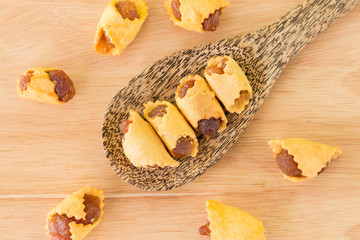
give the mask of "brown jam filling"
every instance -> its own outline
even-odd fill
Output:
[[[226,66],[228,60],[229,59],[223,58],[220,63],[220,66],[218,66],[219,64],[217,65],[213,65],[206,68],[206,72],[210,75],[211,75],[215,73],[220,74],[224,74],[224,69]]]
[[[215,31],[217,27],[219,24],[219,18],[222,12],[222,9],[218,9],[212,14],[210,14],[208,18],[204,20],[204,22],[202,23],[204,31]]]
[[[302,172],[298,167],[298,163],[297,163],[293,160],[294,158],[294,156],[290,155],[287,150],[283,149],[282,150],[281,152],[277,154],[275,159],[277,164],[279,168],[285,175],[293,177],[302,177]]]
[[[211,231],[209,227],[210,223],[208,220],[207,223],[199,228],[199,233],[200,235],[209,236],[210,238]]]
[[[190,80],[186,82],[180,90],[179,93],[180,98],[184,98],[186,96],[188,89],[194,87],[195,81],[196,80]]]
[[[235,103],[241,103],[247,101],[251,98],[251,94],[246,90],[242,90],[241,92],[240,90],[240,97],[235,100]]]
[[[167,115],[167,106],[165,105],[159,105],[157,106],[147,115],[151,118],[159,117],[163,117],[166,113]]]
[[[186,137],[182,137],[177,140],[177,142],[176,146],[172,151],[173,155],[178,158],[182,158],[186,157],[190,155],[193,149],[193,140],[191,137],[187,136]]]
[[[74,222],[77,224],[82,224],[86,225],[94,223],[101,215],[100,200],[98,197],[86,194],[83,196],[84,201],[83,203],[85,207],[84,211],[86,215],[85,219],[76,220],[74,216],[70,218],[65,214],[60,215],[56,213],[51,219],[49,223],[49,230],[50,236],[52,240],[72,240],[71,235],[69,223]]]
[[[127,18],[132,21],[136,18],[139,18],[139,16],[135,3],[131,1],[127,0],[123,1],[119,1],[115,6],[118,11],[121,15],[123,19]]]
[[[220,127],[222,121],[221,118],[216,119],[213,117],[209,119],[203,119],[198,122],[198,129],[200,132],[202,134],[206,136],[211,136],[217,133],[217,132]]]
[[[125,119],[127,120],[123,120],[121,123],[121,127],[120,125],[121,130],[124,135],[129,131],[129,126],[132,122],[131,120]]]
[[[58,100],[63,102],[67,102],[72,99],[75,94],[75,89],[72,81],[69,77],[64,71],[60,70],[53,70],[48,72],[51,81],[55,83],[55,92],[58,96]]]
[[[177,20],[181,21],[181,16],[182,16],[179,8],[180,6],[180,1],[178,0],[172,0],[171,5],[173,12],[174,15],[176,19],[179,19]]]
[[[21,91],[25,91],[27,88],[27,84],[30,82],[34,72],[33,71],[29,71],[25,74],[27,75],[23,75],[20,80],[19,86],[21,90]]]
[[[110,38],[107,36],[104,30],[102,30],[102,34],[100,39],[97,44],[97,46],[100,52],[104,54],[106,54],[110,52],[111,50],[115,48],[115,45],[112,43],[111,42]]]

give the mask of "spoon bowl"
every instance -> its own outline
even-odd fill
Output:
[[[141,189],[154,191],[169,190],[184,185],[202,174],[220,160],[222,156],[226,153],[249,124],[267,96],[279,75],[291,59],[306,45],[322,32],[335,20],[343,15],[355,6],[358,0],[308,0],[299,6],[275,23],[258,31],[244,35],[225,39],[178,52],[159,60],[145,70],[139,75],[131,80],[127,86],[119,91],[111,102],[106,113],[102,131],[103,143],[106,156],[115,173],[127,182]],[[197,74],[202,75],[208,60],[212,57],[228,55],[236,60],[247,76],[253,89],[253,97],[244,111],[240,114],[226,113],[228,122],[226,130],[210,138],[198,136],[199,144],[199,151],[196,157],[190,157],[179,159],[180,165],[176,168],[169,168],[147,169],[134,167],[124,154],[121,142],[122,138],[122,133],[120,129],[120,122],[128,117],[128,113],[132,109],[141,114],[144,108],[143,104],[149,101],[165,100],[175,104],[175,92],[181,78],[191,74]]]

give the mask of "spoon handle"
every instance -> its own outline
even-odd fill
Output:
[[[243,39],[243,41],[258,41],[256,44],[255,55],[258,59],[263,67],[268,70],[267,73],[275,73],[279,71],[273,71],[276,69],[281,71],[287,64],[301,49],[315,38],[329,26],[333,22],[352,9],[358,2],[358,0],[307,0],[301,4],[292,11],[283,17],[277,22],[259,31],[250,34]]]

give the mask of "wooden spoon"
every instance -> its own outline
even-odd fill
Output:
[[[229,149],[251,121],[262,104],[279,75],[291,59],[306,45],[322,32],[334,21],[342,16],[356,5],[359,0],[307,0],[274,24],[252,33],[225,39],[178,52],[159,60],[130,81],[128,86],[119,91],[110,104],[106,113],[102,131],[103,143],[106,155],[115,172],[125,181],[141,189],[154,191],[167,190],[181,186],[201,175],[218,161]],[[230,55],[238,62],[246,74],[252,86],[254,96],[244,112],[240,115],[227,113],[228,122],[227,129],[223,132],[211,138],[199,137],[199,153],[195,158],[191,157],[180,160],[180,166],[176,168],[168,168],[149,170],[134,167],[127,159],[124,154],[121,142],[122,136],[120,129],[120,122],[128,117],[129,110],[133,109],[142,114],[144,103],[151,100],[165,100],[175,103],[174,94],[180,79],[189,74],[203,74],[206,63],[212,56]]]

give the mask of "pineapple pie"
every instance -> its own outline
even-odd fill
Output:
[[[236,208],[229,206],[223,204],[217,201],[213,200],[208,200],[206,206],[206,210],[208,214],[208,222],[203,226],[199,228],[199,234],[211,237],[211,240],[264,240],[266,239],[264,234],[265,230],[261,221],[251,215]]]
[[[145,121],[137,112],[131,110],[129,118],[121,122],[121,128],[123,135],[122,143],[125,155],[133,165],[137,167],[150,168],[155,168],[160,167],[162,168],[167,166],[172,167],[176,167],[180,164],[172,158],[167,151],[163,143],[150,124]]]
[[[176,92],[175,95],[176,102],[179,109],[191,125],[202,134],[206,136],[211,136],[226,129],[227,119],[220,104],[206,82],[200,75],[189,75],[181,80]]]
[[[90,187],[85,187],[73,193],[62,201],[62,202],[49,212],[47,218],[47,223],[46,227],[48,234],[52,240],[82,240],[101,222],[103,214],[104,198],[103,192]]]
[[[223,0],[209,0],[205,1],[201,0],[167,0],[164,5],[171,20],[176,25],[188,30],[195,31],[201,33],[208,31],[215,31],[219,24],[219,18],[224,8],[228,7],[231,4],[227,1]]]
[[[342,152],[341,148],[326,145],[321,143],[314,142],[300,138],[293,138],[289,139],[282,139],[272,140],[268,142],[275,154],[275,160],[284,177],[293,182],[300,182],[307,179],[316,177],[326,169],[331,160],[337,158]]]
[[[208,63],[204,74],[207,81],[212,89],[216,94],[217,98],[221,101],[227,110],[231,113],[235,112],[239,114],[244,110],[246,106],[249,102],[252,97],[252,89],[250,84],[247,78],[244,73],[240,67],[232,57],[226,56],[220,57],[211,58]]]
[[[135,38],[147,17],[148,13],[147,14],[148,9],[146,3],[142,0],[112,0],[105,10],[98,24],[96,33],[94,46],[96,51],[103,55],[111,55],[113,56],[120,55],[124,50]]]
[[[55,69],[31,68],[25,72],[23,76],[18,80],[17,87],[17,92],[20,97],[38,101],[43,102],[54,104],[63,104],[69,101],[74,97],[75,93],[75,89],[72,81],[69,77],[64,71]]]
[[[169,102],[165,101],[158,101],[154,102],[149,102],[145,104],[144,115],[146,119],[152,126],[165,144],[171,154],[175,157],[179,158],[183,158],[189,156],[195,157],[198,151],[198,142],[194,131],[179,111],[174,105]]]

